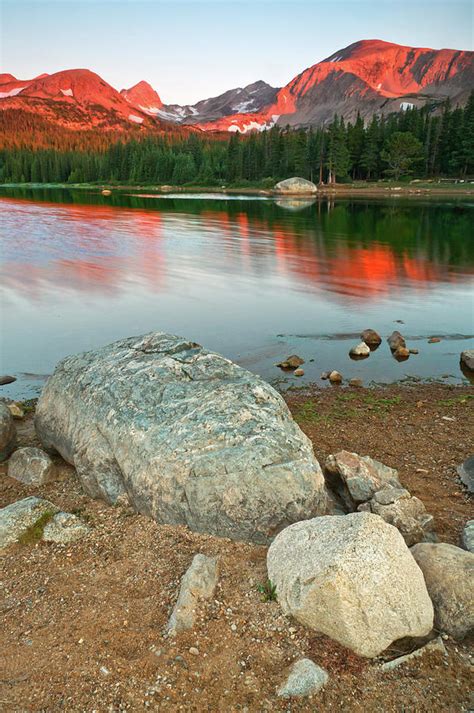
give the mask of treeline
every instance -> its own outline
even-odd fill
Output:
[[[115,143],[101,150],[84,148],[66,151],[19,148],[1,150],[0,155],[0,182],[69,183],[97,182],[104,183],[157,184],[241,185],[256,183],[271,186],[275,181],[296,175],[318,182],[328,183],[410,176],[428,178],[441,176],[463,178],[474,174],[474,92],[464,108],[452,108],[448,100],[437,114],[428,107],[411,109],[385,117],[374,116],[366,126],[360,116],[352,125],[336,117],[329,127],[318,129],[300,130],[277,128],[244,136],[235,133],[219,137],[203,134],[149,136]]]

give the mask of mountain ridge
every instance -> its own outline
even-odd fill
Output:
[[[74,130],[97,128],[128,131],[131,125],[146,130],[174,131],[178,126],[191,130],[239,132],[260,131],[275,125],[301,127],[325,125],[337,114],[350,122],[359,114],[366,122],[373,114],[385,114],[428,103],[435,106],[449,98],[453,104],[464,104],[474,85],[474,53],[468,50],[418,48],[373,39],[357,41],[305,69],[279,89],[260,80],[189,105],[165,104],[156,90],[145,79],[119,92],[90,69],[72,69],[38,76],[30,80],[21,80],[8,73],[0,75],[0,109],[13,109],[40,115],[48,121]]]

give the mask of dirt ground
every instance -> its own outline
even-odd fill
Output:
[[[474,700],[468,698],[474,660],[471,641],[444,640],[449,654],[432,653],[389,673],[380,671],[380,660],[367,661],[282,615],[276,602],[263,602],[256,586],[266,581],[265,548],[192,533],[183,527],[162,526],[123,507],[109,507],[82,494],[72,468],[57,459],[58,479],[38,489],[8,479],[5,464],[0,466],[0,507],[31,494],[44,496],[63,509],[80,515],[93,529],[82,541],[68,545],[39,543],[14,547],[1,557],[0,709],[4,711],[184,711],[242,711],[442,712],[467,711],[474,708]],[[313,441],[317,457],[322,462],[329,453],[345,449],[368,455],[398,469],[402,483],[423,501],[435,518],[439,539],[457,544],[463,524],[473,516],[473,505],[457,478],[455,467],[472,453],[474,387],[420,386],[371,389],[296,390],[285,395],[296,420]],[[196,551],[219,557],[220,579],[215,599],[202,608],[196,628],[170,641],[162,633],[177,596],[180,579]],[[329,671],[330,681],[313,699],[283,701],[275,695],[291,663],[305,655]],[[36,445],[31,414],[18,424],[20,445]],[[383,656],[384,661],[406,651],[399,643]]]

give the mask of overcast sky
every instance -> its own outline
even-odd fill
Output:
[[[228,89],[263,79],[276,86],[282,86],[302,70],[357,40],[376,38],[408,45],[441,48],[472,49],[473,36],[472,0],[300,0],[255,0],[251,2],[232,0],[1,0],[1,64],[3,72],[9,72],[20,78],[29,78],[44,72],[52,73],[64,69],[83,67],[93,70],[118,89],[131,86],[143,78],[152,83],[165,103],[189,103],[218,94]]]

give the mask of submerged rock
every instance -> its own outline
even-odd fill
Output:
[[[16,381],[16,377],[14,377],[10,375],[4,375],[0,376],[0,386],[7,385]]]
[[[8,466],[8,476],[26,484],[39,485],[49,482],[54,476],[54,465],[49,455],[40,449],[33,447],[23,447],[16,450],[9,459]]]
[[[125,493],[134,508],[161,523],[184,524],[197,531],[262,543],[268,542],[279,530],[291,523],[324,512],[326,495],[323,476],[309,440],[294,421],[282,397],[264,381],[221,356],[181,338],[159,332],[123,340],[97,350],[65,358],[45,385],[37,406],[35,424],[38,435],[46,449],[55,448],[75,469],[87,494],[113,503]]]
[[[203,601],[212,598],[217,584],[218,575],[217,560],[201,554],[196,554],[191,564],[182,579],[178,598],[167,625],[167,633],[173,635],[193,627],[198,606]]]
[[[445,543],[434,544],[428,543],[420,543],[411,548],[412,554],[423,573],[428,591],[434,606],[435,617],[434,622],[436,629],[447,633],[456,638],[463,638],[474,626],[474,554],[452,545]]]
[[[275,191],[279,193],[294,194],[312,194],[317,192],[317,186],[312,182],[306,179],[299,177],[294,177],[279,182],[275,186]]]
[[[14,449],[16,444],[16,429],[12,415],[8,407],[4,402],[0,402],[0,462],[6,460],[10,455]]]
[[[296,369],[304,363],[303,359],[297,355],[291,355],[281,362],[276,365],[284,369]]]
[[[393,352],[393,356],[399,361],[404,361],[408,359],[410,355],[410,351],[407,347],[401,346],[400,346]]]
[[[362,332],[360,336],[361,340],[367,344],[371,348],[377,347],[381,344],[382,340],[381,336],[373,329],[367,329]]]
[[[324,516],[296,523],[279,533],[269,548],[267,558],[268,577],[276,587],[277,598],[284,612],[295,617],[302,624],[328,636],[362,656],[376,657],[394,641],[407,636],[420,637],[429,634],[433,624],[433,607],[427,591],[423,576],[399,532],[376,515],[365,513],[354,513],[346,516]]]
[[[357,345],[352,347],[350,350],[349,355],[352,357],[364,358],[369,356],[371,351],[369,346],[364,342],[362,342]]]
[[[17,543],[30,532],[32,542],[41,539],[45,526],[50,518],[51,518],[58,512],[58,508],[48,501],[44,499],[35,497],[28,497],[0,509],[0,551],[4,550],[10,545]],[[38,531],[33,531],[35,527]]]
[[[310,696],[318,692],[327,682],[329,677],[326,671],[309,659],[303,658],[294,663],[284,684],[278,689],[278,696],[285,698]]]
[[[395,331],[388,337],[387,341],[392,352],[394,352],[401,347],[406,348],[406,343],[404,338],[399,331]]]

